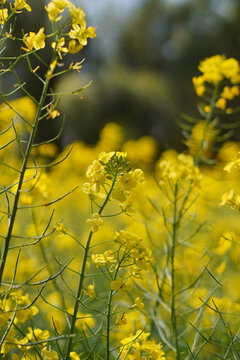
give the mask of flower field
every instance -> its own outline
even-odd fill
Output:
[[[37,32],[25,33],[18,39],[14,34],[14,19],[31,10],[30,1],[16,0],[9,3],[1,0],[0,18],[1,32],[1,76],[8,78],[10,73],[17,85],[9,92],[0,94],[0,166],[1,170],[0,191],[0,358],[12,360],[88,360],[142,360],[239,359],[240,349],[239,333],[240,329],[240,235],[239,222],[240,199],[239,172],[240,168],[239,143],[231,141],[232,132],[239,126],[235,116],[239,112],[240,68],[238,60],[217,54],[200,62],[193,83],[198,105],[198,115],[194,118],[184,114],[179,122],[184,137],[185,151],[178,154],[173,148],[159,154],[157,141],[149,136],[129,140],[119,124],[109,122],[101,131],[98,142],[93,146],[78,140],[60,152],[56,144],[64,128],[52,139],[38,142],[37,138],[40,121],[48,122],[59,117],[58,104],[64,93],[55,93],[51,88],[51,79],[71,71],[80,71],[83,62],[72,63],[64,71],[61,67],[64,58],[77,53],[95,36],[95,28],[86,25],[84,10],[67,0],[52,0],[44,7],[52,29],[49,33],[43,27]],[[29,70],[38,79],[43,92],[38,101],[28,91],[18,77],[17,64],[22,61],[27,62]],[[21,49],[21,56],[4,57],[4,49],[9,40]],[[51,56],[47,64],[41,57],[41,49],[50,46]],[[79,95],[85,88],[71,91],[73,95]],[[32,59],[40,64],[33,69]],[[40,75],[40,69],[44,69],[44,76]]]

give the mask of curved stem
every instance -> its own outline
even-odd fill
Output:
[[[3,274],[6,263],[10,242],[14,225],[16,218],[21,189],[23,183],[28,161],[30,156],[31,151],[35,136],[38,128],[39,120],[43,106],[45,101],[48,88],[50,79],[47,78],[44,84],[41,97],[38,106],[35,118],[26,149],[22,165],[21,172],[16,193],[14,201],[7,234],[5,238],[5,241],[3,253],[1,260],[0,267],[0,286],[1,286]]]

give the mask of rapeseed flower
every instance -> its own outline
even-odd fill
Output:
[[[124,312],[122,315],[118,315],[115,322],[117,326],[118,325],[126,325],[128,323],[126,314]]]
[[[37,50],[41,49],[45,47],[45,38],[44,29],[43,27],[37,32],[39,33],[30,32],[28,36],[28,34],[24,34],[23,41],[26,46],[27,47],[22,47],[22,49],[28,52],[33,50],[33,49]]]
[[[90,38],[94,38],[96,35],[95,30],[93,27],[89,27],[87,28],[86,26],[80,27],[80,25],[74,23],[72,26],[73,26],[73,28],[68,34],[70,38],[78,41],[79,45],[86,46],[87,44],[87,39]]]
[[[62,18],[60,14],[61,10],[57,5],[57,4],[53,2],[49,2],[45,7],[46,10],[48,14],[49,20],[52,22],[56,22],[60,20]]]
[[[25,0],[15,0],[14,2],[14,6],[13,11],[25,9],[30,12],[31,11],[31,7],[29,6]]]
[[[94,299],[96,295],[94,289],[94,285],[90,284],[91,285],[88,285],[87,289],[84,289],[84,293],[88,296],[91,298],[89,299]]]
[[[0,9],[0,24],[4,24],[6,20],[8,17],[8,10],[7,8],[4,8]]]
[[[64,37],[61,37],[57,43],[56,42],[52,42],[51,47],[57,50],[58,55],[61,60],[62,58],[62,54],[60,53],[64,52],[62,53],[66,53],[68,52],[68,48],[66,47],[64,47],[65,41]]]
[[[99,227],[103,225],[103,220],[98,213],[93,213],[91,219],[87,219],[86,224],[90,227],[92,232],[97,232],[99,228]]]
[[[112,251],[113,250],[108,250],[101,254],[92,254],[91,258],[93,263],[94,263],[97,267],[102,266],[117,262],[116,261],[116,260]]]
[[[59,358],[57,352],[53,350],[49,347],[50,348],[44,347],[41,351],[41,355],[43,359],[44,360],[59,360]]]
[[[134,300],[134,304],[132,306],[133,309],[136,308],[141,311],[142,310],[144,309],[144,305],[145,306],[140,297],[138,297]]]
[[[70,352],[70,359],[73,360],[80,360],[80,359],[79,355],[75,352]]]
[[[221,83],[225,79],[229,80],[233,84],[240,82],[240,68],[239,63],[236,59],[232,58],[226,59],[225,55],[215,55],[200,62],[198,69],[203,74],[197,77],[193,77],[193,84],[197,95],[201,97],[205,94],[207,82],[209,84],[217,85]]]

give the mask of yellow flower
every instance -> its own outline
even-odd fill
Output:
[[[116,277],[118,278],[110,283],[111,290],[121,291],[125,291],[128,290],[129,287],[127,283],[119,277]]]
[[[104,254],[92,254],[92,261],[97,267],[100,266],[106,265],[110,263],[115,263],[116,261],[114,257],[114,255],[112,251],[110,250],[106,251],[105,250]]]
[[[137,297],[135,300],[135,302],[132,306],[132,308],[136,308],[141,311],[142,309],[143,311],[144,306],[145,306],[141,299],[139,298],[141,297]]]
[[[237,60],[233,58],[228,58],[230,59],[227,59],[222,62],[220,67],[221,71],[225,77],[229,79],[234,78],[238,73],[239,75],[239,64]]]
[[[48,330],[42,330],[38,328],[34,329],[28,327],[28,334],[27,332],[26,336],[29,340],[30,341],[40,341],[47,340],[49,338],[50,334]]]
[[[223,74],[221,70],[221,66],[225,59],[225,56],[221,55],[215,55],[200,62],[199,66],[199,70],[203,73],[203,77],[205,81],[216,84],[223,80],[224,75]]]
[[[5,340],[2,345],[0,349],[0,356],[4,358],[5,356],[11,349],[16,348],[15,343],[16,337],[15,330],[12,328],[11,328],[6,337]]]
[[[81,45],[75,40],[70,40],[68,44],[68,50],[70,54],[75,54],[79,52],[79,51],[83,49],[83,45]]]
[[[14,4],[14,8],[13,11],[17,10],[21,10],[25,8],[26,10],[30,12],[31,11],[31,7],[27,4],[25,0],[15,0]]]
[[[120,359],[139,360],[147,359],[156,360],[166,360],[164,353],[162,349],[162,343],[157,344],[151,340],[147,340],[147,337],[151,334],[138,331],[134,336],[123,339],[121,342],[123,346],[120,349]]]
[[[240,195],[239,195],[232,189],[231,191],[222,195],[222,200],[220,204],[219,205],[221,206],[226,205],[226,204],[231,206],[231,208],[237,211],[240,211]]]
[[[90,326],[90,328],[94,326],[95,322],[94,319],[91,314],[86,313],[82,313],[78,312],[77,317],[76,326],[77,328],[86,331]]]
[[[81,26],[82,27],[86,27],[85,14],[84,10],[81,8],[80,7],[76,8],[74,4],[70,3],[69,5],[69,9],[70,15],[72,22],[72,24],[77,24]]]
[[[67,230],[63,223],[59,223],[59,224],[55,226],[56,231],[61,232],[65,234],[66,234]]]
[[[68,48],[63,46],[65,44],[65,40],[63,36],[56,44],[56,42],[52,42],[51,47],[55,49],[57,49],[58,54],[60,59],[62,59],[61,51],[62,52],[66,53],[68,52]]]
[[[100,186],[104,184],[105,180],[104,167],[96,160],[94,160],[92,165],[88,167],[88,169],[86,173],[86,176],[92,179],[93,185],[93,190],[97,192],[97,194],[100,190]]]
[[[54,60],[49,66],[49,68],[45,76],[50,79],[52,76],[55,69],[57,65],[57,60]]]
[[[26,337],[25,337],[21,339],[16,339],[15,341],[17,346],[19,350],[24,351],[22,352],[29,350],[31,347],[31,345],[25,345],[29,343],[29,339]]]
[[[121,314],[123,315],[118,315],[116,321],[115,320],[116,325],[126,325],[127,323],[127,317],[125,313]]]
[[[92,27],[90,27],[86,28],[85,26],[81,27],[77,24],[73,23],[75,24],[72,25],[73,27],[72,31],[71,29],[68,35],[72,39],[78,40],[79,44],[83,46],[87,45],[87,39],[89,38],[93,38],[96,36],[95,29]]]
[[[115,154],[114,150],[113,152],[101,152],[98,157],[98,160],[103,161],[101,162],[107,163]]]
[[[49,4],[45,6],[45,8],[48,13],[49,20],[52,22],[56,22],[60,20],[61,19],[61,15],[59,15],[61,11],[60,10],[56,4],[52,2],[49,3]]]
[[[92,232],[97,232],[99,228],[99,226],[102,226],[103,225],[103,221],[99,214],[97,213],[93,213],[91,219],[87,219],[86,224],[90,227]]]
[[[75,352],[70,352],[70,359],[73,360],[80,360],[80,359],[79,355]]]
[[[92,284],[88,285],[87,289],[84,290],[84,293],[90,297],[92,299],[94,299],[96,295],[95,296],[94,285],[90,285]]]
[[[67,6],[69,6],[70,2],[67,0],[52,0],[52,2],[56,5],[60,12],[64,11]]]
[[[75,64],[71,63],[69,67],[69,69],[77,70],[77,72],[81,72],[80,71],[82,68],[82,64],[81,66],[82,62],[76,62]]]
[[[221,97],[225,99],[232,100],[234,97],[234,93],[233,93],[231,88],[229,86],[225,86],[223,89],[223,92],[221,93]],[[236,88],[238,88],[237,86]]]
[[[101,198],[105,198],[105,195],[102,193],[96,191],[96,187],[92,184],[88,183],[84,183],[82,187],[82,191],[87,194],[88,194],[90,200],[94,200],[97,197]]]
[[[37,34],[33,32],[30,32],[28,36],[28,34],[24,34],[23,41],[26,46],[26,48],[22,47],[22,49],[28,52],[28,51],[32,51],[33,49],[37,50],[41,49],[45,47],[45,39],[44,28],[42,27],[38,32]]]
[[[202,96],[205,90],[204,87],[204,83],[205,81],[210,83],[217,84],[221,82],[225,78],[230,79],[232,83],[238,83],[240,80],[240,76],[239,72],[240,68],[237,60],[233,58],[226,59],[225,55],[215,55],[204,60],[200,62],[199,66],[199,70],[204,74],[199,77],[193,77],[193,83],[196,91],[199,96]]]
[[[48,350],[47,347],[44,347],[41,351],[41,353],[43,360],[59,360],[59,358],[57,352],[53,351],[49,346]]]
[[[236,162],[237,161],[233,161],[229,162],[226,166],[225,164],[224,171],[226,171],[230,173],[233,167],[235,167],[236,163]]]
[[[226,108],[226,99],[224,98],[219,98],[216,103],[216,107],[222,110],[225,110]]]
[[[205,81],[203,76],[198,76],[200,77],[193,77],[193,79],[192,79],[195,90],[197,95],[199,96],[203,96],[203,95],[205,91],[204,81]]]
[[[4,24],[8,16],[8,9],[4,8],[2,9],[0,9],[0,24]]]
[[[158,360],[164,360],[166,359],[164,355],[164,353],[162,349],[162,343],[156,344],[155,341],[147,341],[142,344],[141,345],[141,350],[145,352],[147,354],[148,358]]]
[[[239,86],[235,86],[237,85],[233,86],[232,85],[231,91],[234,96],[236,96],[240,95],[240,91]]]
[[[60,113],[57,109],[53,109],[53,105],[50,105],[50,107],[47,107],[47,111],[49,115],[47,118],[47,119],[51,119],[49,118],[53,119],[59,116],[60,114]]]
[[[204,95],[206,89],[205,86],[200,86],[195,89],[196,90],[196,94],[201,97],[202,96]]]
[[[132,171],[131,171],[122,175],[120,179],[120,184],[122,185],[123,189],[129,191],[133,188],[137,186],[137,183],[135,175]]]

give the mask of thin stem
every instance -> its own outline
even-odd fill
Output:
[[[110,350],[110,336],[111,324],[111,320],[112,312],[111,314],[112,302],[112,298],[114,290],[111,289],[109,293],[108,301],[107,314],[107,318],[106,337],[106,360],[109,360],[110,358],[111,351]],[[116,280],[119,270],[124,259],[124,256],[119,262],[114,275],[113,280],[114,281]]]
[[[69,360],[70,359],[69,355],[71,351],[72,345],[72,335],[74,334],[79,304],[79,299],[81,298],[83,287],[85,276],[86,267],[88,255],[93,234],[92,230],[91,230],[88,237],[84,252],[82,261],[81,270],[78,287],[76,295],[76,300],[73,313],[69,332],[69,336],[68,340],[66,353],[65,358],[65,360]],[[115,184],[117,177],[117,173],[114,178],[110,189],[98,213],[100,216],[108,202],[110,196]]]
[[[217,85],[216,85],[213,91],[212,96],[210,103],[210,109],[206,116],[205,125],[203,132],[203,136],[202,137],[200,146],[197,154],[194,160],[195,165],[198,165],[203,153],[204,145],[206,138],[207,132],[209,125],[212,120],[214,113],[215,106],[219,91],[219,89]]]
[[[27,166],[35,136],[37,131],[39,120],[44,102],[45,102],[47,92],[50,80],[47,78],[45,83],[43,87],[42,94],[38,106],[37,111],[31,132],[22,165],[21,172],[17,189],[16,194],[13,205],[8,231],[5,240],[4,248],[2,257],[0,265],[0,286],[1,286],[3,274],[6,262],[8,252],[11,238],[14,225],[16,218],[17,213],[20,194]]]
[[[176,304],[175,283],[175,251],[177,236],[178,223],[177,214],[177,201],[178,189],[178,185],[176,182],[174,190],[173,218],[172,239],[171,247],[170,251],[171,251],[170,255],[171,265],[171,317],[173,333],[175,347],[176,355],[176,360],[180,360],[180,353],[178,341],[177,317],[176,312]]]

